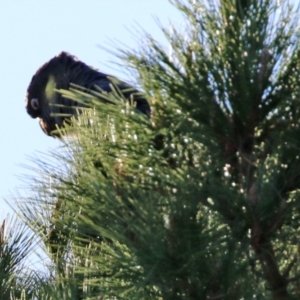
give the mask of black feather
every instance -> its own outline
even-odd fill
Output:
[[[41,128],[48,135],[53,135],[52,132],[57,127],[62,127],[65,121],[70,118],[65,116],[73,116],[77,114],[76,106],[83,106],[79,104],[69,99],[64,98],[54,89],[69,89],[71,83],[82,86],[90,90],[95,90],[97,85],[101,90],[108,92],[112,91],[111,86],[112,82],[109,78],[110,76],[93,69],[73,56],[66,52],[62,52],[39,68],[33,77],[27,90],[26,103],[26,109],[28,114],[33,118],[39,118]],[[136,109],[145,115],[150,116],[150,107],[148,101],[143,97],[139,91],[135,89],[127,83],[119,80],[115,78],[114,82],[121,91],[124,90],[123,94],[125,98],[132,99],[136,104]]]

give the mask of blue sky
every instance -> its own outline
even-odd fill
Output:
[[[124,79],[124,74],[111,62],[116,61],[115,57],[99,47],[100,45],[113,50],[112,41],[117,41],[133,49],[138,49],[140,41],[134,34],[138,25],[167,47],[168,46],[157,23],[156,18],[167,28],[171,22],[178,25],[182,24],[182,16],[179,11],[166,0],[71,0],[38,0],[16,1],[1,0],[0,5],[0,82],[2,114],[0,120],[0,177],[0,218],[4,217],[10,210],[3,198],[15,193],[16,189],[21,189],[24,184],[19,177],[24,176],[31,176],[29,171],[21,165],[33,165],[29,158],[40,157],[39,151],[45,153],[59,145],[59,141],[46,136],[39,127],[37,120],[29,118],[24,108],[26,91],[32,76],[41,65],[63,50],[69,52],[88,64],[110,74],[118,76]]]

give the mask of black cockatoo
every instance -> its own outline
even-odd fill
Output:
[[[54,89],[68,89],[71,83],[82,86],[92,91],[97,86],[104,91],[108,92],[112,92],[112,83],[109,79],[107,74],[102,73],[90,67],[73,56],[66,52],[62,52],[56,56],[39,68],[32,79],[27,90],[26,101],[26,109],[28,114],[33,118],[39,118],[40,126],[47,135],[54,135],[50,133],[58,127],[62,127],[65,120],[70,119],[71,116],[77,113],[76,107],[82,107],[82,103],[78,103],[72,100],[64,98]],[[123,92],[124,97],[128,99],[133,99],[136,105],[136,109],[142,113],[148,116],[150,115],[150,107],[148,101],[142,96],[140,92],[128,84],[115,78],[114,84],[121,90],[128,90]]]

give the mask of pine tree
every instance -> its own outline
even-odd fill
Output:
[[[26,259],[28,258],[28,254],[33,250],[35,245],[34,240],[33,233],[29,231],[27,226],[21,221],[15,218],[6,217],[2,222],[0,226],[0,291],[1,299],[5,300],[16,299],[21,299],[23,294],[29,297],[33,296],[32,282],[33,284],[34,274],[26,274],[23,268],[26,263]]]
[[[55,267],[53,287],[57,294],[50,299],[299,299],[299,229],[300,147],[300,112],[297,107],[300,97],[300,54],[297,10],[286,1],[282,4],[269,0],[252,0],[194,1],[174,2],[186,18],[186,28],[181,31],[174,29],[172,35],[164,28],[165,35],[172,48],[172,56],[153,38],[145,34],[146,40],[139,51],[119,51],[119,57],[135,72],[136,78],[152,104],[153,114],[150,120],[133,109],[117,88],[112,94],[87,91],[75,85],[69,91],[59,91],[65,96],[91,105],[60,132],[66,137],[60,153],[51,153],[62,163],[60,168],[41,161],[36,168],[44,170],[44,177],[35,178],[33,186],[35,193],[29,204],[22,207],[23,214],[44,242]],[[53,181],[49,190],[49,177]]]

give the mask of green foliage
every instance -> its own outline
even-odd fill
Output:
[[[27,291],[27,295],[30,296],[34,293],[30,286],[32,282],[31,277],[23,272],[22,268],[28,255],[35,245],[34,242],[33,233],[29,231],[25,224],[21,221],[14,218],[7,217],[2,222],[0,229],[0,291],[1,299],[8,300],[12,298],[21,297],[25,290]]]
[[[186,27],[182,32],[163,30],[172,50],[172,56],[151,37],[145,35],[147,41],[138,52],[120,50],[119,56],[135,71],[141,85],[152,104],[153,114],[150,120],[133,109],[117,88],[110,94],[86,90],[74,85],[67,91],[59,91],[65,97],[84,102],[89,106],[59,133],[65,137],[61,149],[50,155],[59,161],[59,165],[52,165],[44,160],[37,162],[37,171],[44,174],[33,179],[33,195],[30,202],[22,205],[22,214],[46,247],[53,264],[53,275],[45,279],[40,286],[40,299],[263,299],[296,299],[300,298],[299,283],[299,188],[300,112],[298,106],[300,95],[300,53],[297,16],[287,2],[279,6],[276,1],[224,1],[174,1],[186,18]]]

